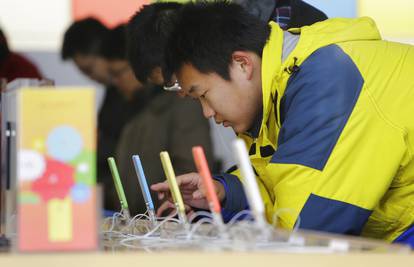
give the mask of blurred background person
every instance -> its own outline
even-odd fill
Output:
[[[8,82],[12,81],[17,78],[29,78],[42,79],[42,76],[37,67],[33,63],[23,56],[10,50],[8,45],[7,38],[1,28],[0,30],[0,78],[5,78]]]
[[[97,158],[97,175],[98,181],[104,185],[104,208],[112,210],[116,209],[117,201],[114,201],[113,183],[107,162],[107,158],[114,155],[116,146],[120,136],[122,129],[129,118],[133,115],[127,107],[126,102],[117,88],[110,83],[110,77],[108,64],[105,59],[101,56],[102,44],[110,30],[98,20],[94,18],[87,18],[76,21],[65,31],[61,52],[61,56],[63,60],[72,60],[80,71],[89,78],[105,86],[105,94],[103,103],[98,113],[98,119],[97,123],[98,127]]]
[[[126,60],[125,37],[126,30],[125,25],[122,24],[108,31],[102,46],[102,53],[97,57],[106,62],[111,83],[113,84],[131,108],[138,111],[142,108],[145,103],[140,96],[143,92],[143,86],[141,82],[137,80],[128,61]]]
[[[171,74],[163,73],[165,62],[165,48],[170,33],[174,27],[175,12],[183,5],[175,2],[167,2],[165,3],[156,3],[145,6],[139,10],[132,17],[128,24],[128,59],[138,80],[145,84],[161,85],[171,85]]]

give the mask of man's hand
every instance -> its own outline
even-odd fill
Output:
[[[190,173],[176,177],[179,188],[183,198],[185,204],[191,207],[208,210],[209,206],[208,202],[205,196],[205,188],[202,182],[201,176],[197,173]],[[174,207],[172,197],[171,199],[170,189],[167,181],[163,181],[165,182],[155,184],[151,186],[152,190],[157,192],[159,200],[165,200],[163,204],[160,207],[157,212],[157,216],[159,216],[166,210]],[[213,181],[215,186],[216,192],[220,202],[225,198],[225,191],[223,185],[219,182]],[[165,203],[169,201],[169,204]]]

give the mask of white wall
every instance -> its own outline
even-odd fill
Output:
[[[0,0],[0,25],[7,34],[12,49],[30,51],[36,50],[57,51],[59,48],[63,33],[71,22],[71,0]]]
[[[45,78],[53,79],[57,86],[71,85],[78,86],[91,86],[97,89],[97,107],[99,108],[103,98],[103,88],[98,84],[93,82],[81,74],[74,66],[71,62],[63,62],[60,58],[60,50],[64,32],[72,22],[71,11],[71,0],[38,0],[34,1],[26,0],[0,0],[0,26],[6,35],[10,48],[14,51],[20,52],[33,62],[39,69]]]

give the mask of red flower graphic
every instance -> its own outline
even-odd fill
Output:
[[[75,183],[74,179],[74,175],[75,171],[73,167],[62,162],[47,158],[46,161],[46,170],[41,178],[36,180],[32,184],[32,190],[38,193],[45,202],[51,199],[56,198],[64,199],[69,193],[71,188]]]

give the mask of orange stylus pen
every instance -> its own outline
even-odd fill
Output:
[[[221,214],[221,206],[217,195],[215,189],[210,171],[208,165],[202,146],[197,146],[192,148],[193,157],[199,174],[202,178],[203,183],[206,189],[206,197],[209,203],[210,208],[212,212],[217,214]]]

